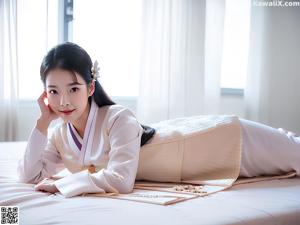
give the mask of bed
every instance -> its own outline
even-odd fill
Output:
[[[296,177],[285,179],[279,179],[242,184],[235,185],[231,188],[208,196],[195,198],[166,206],[97,196],[79,196],[71,198],[65,198],[59,194],[53,194],[41,192],[35,192],[33,189],[34,185],[30,184],[18,183],[16,171],[18,159],[22,156],[25,149],[26,142],[4,142],[0,144],[0,206],[19,206],[19,224],[27,225],[46,224],[76,225],[103,224],[121,224],[140,225],[147,224],[151,225],[155,224],[174,225],[178,224],[183,225],[192,225],[201,224],[208,225],[212,224],[216,225],[261,224],[279,225],[283,224],[288,225],[292,225],[300,224],[300,178]]]

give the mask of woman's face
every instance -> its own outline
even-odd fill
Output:
[[[88,97],[92,95],[94,91],[93,81],[91,85],[87,85],[81,76],[76,73],[76,80],[74,74],[69,71],[60,69],[53,69],[47,74],[46,81],[46,89],[48,101],[49,105],[54,112],[66,122],[70,122],[72,123],[80,119],[84,113],[88,113],[89,109],[88,101]]]

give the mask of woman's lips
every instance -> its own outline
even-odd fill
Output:
[[[71,110],[67,110],[61,111],[60,112],[66,115],[68,115],[72,114],[73,111],[75,111],[75,109]]]

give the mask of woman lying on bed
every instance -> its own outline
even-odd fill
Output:
[[[93,64],[90,57],[85,50],[73,43],[63,43],[50,50],[43,60],[40,71],[41,79],[46,89],[38,99],[41,114],[29,138],[24,157],[20,160],[18,170],[20,182],[33,183],[37,184],[34,189],[53,193],[60,192],[67,197],[75,196],[84,193],[102,193],[106,192],[125,193],[131,192],[137,175],[143,179],[175,182],[197,178],[197,173],[212,171],[227,178],[235,174],[245,177],[252,177],[260,175],[277,174],[294,170],[300,175],[300,139],[294,134],[281,129],[277,129],[258,123],[230,116],[208,117],[211,119],[196,118],[194,123],[190,120],[177,138],[173,134],[172,140],[185,140],[186,154],[179,150],[175,152],[169,138],[162,137],[159,142],[155,141],[160,134],[160,129],[149,142],[154,130],[145,126],[141,126],[131,111],[120,105],[115,104],[104,91],[97,79],[99,69],[97,63]],[[151,146],[152,142],[159,143],[153,148],[171,149],[174,155],[168,155],[158,168],[151,155],[143,157],[142,163],[140,155],[147,146]],[[46,134],[50,123],[59,117],[65,122],[56,128],[49,141]],[[57,180],[50,178],[65,167],[73,174]],[[161,131],[165,132],[163,125]],[[147,140],[148,143],[141,148]]]

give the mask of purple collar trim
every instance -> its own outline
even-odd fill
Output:
[[[70,124],[69,122],[68,125],[68,126],[72,137],[75,143],[79,150],[80,151],[81,151],[82,145],[78,140],[74,133]]]

